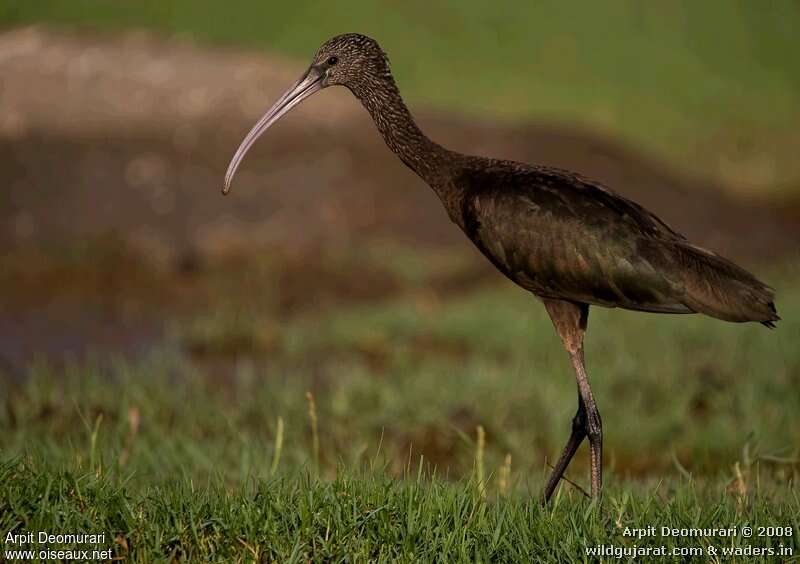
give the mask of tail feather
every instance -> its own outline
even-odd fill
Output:
[[[780,320],[774,302],[774,290],[760,281],[752,274],[730,261],[702,248],[683,242],[676,245],[677,257],[680,262],[685,293],[685,305],[694,311],[727,321],[738,322],[759,322],[769,328],[775,328],[775,322]]]

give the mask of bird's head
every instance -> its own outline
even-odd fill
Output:
[[[318,50],[313,59],[311,67],[319,69],[322,74],[322,86],[342,85],[352,88],[364,82],[383,77],[389,73],[389,66],[387,56],[374,39],[360,34],[351,33],[337,36],[325,42]]]
[[[279,98],[250,131],[242,142],[231,160],[225,178],[223,193],[227,194],[230,190],[232,179],[247,151],[266,130],[294,107],[307,98],[326,87],[336,85],[346,86],[354,91],[369,87],[390,76],[388,59],[376,41],[364,35],[351,33],[333,37],[320,46],[313,58],[310,66],[297,82]]]

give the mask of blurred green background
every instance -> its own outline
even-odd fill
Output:
[[[371,1],[323,2],[304,0],[285,2],[189,0],[161,1],[48,0],[7,0],[0,8],[0,25],[11,26],[41,21],[113,30],[143,28],[195,37],[200,40],[266,49],[292,56],[302,65],[326,37],[353,30],[376,37],[389,54],[402,89],[414,104],[451,109],[484,119],[533,119],[582,125],[612,134],[693,173],[723,179],[729,187],[753,198],[780,190],[796,196],[800,182],[800,165],[795,157],[800,132],[800,82],[795,31],[800,27],[800,4],[787,0],[766,3],[728,0],[657,2],[620,1],[608,2],[516,2],[499,5],[477,1]]]
[[[363,111],[343,92],[322,92],[276,126],[248,156],[229,199],[218,195],[227,160],[259,114],[303,69],[320,42],[337,33],[357,31],[376,37],[389,55],[401,90],[431,136],[461,150],[563,166],[599,179],[645,205],[702,245],[724,252],[777,288],[778,330],[728,324],[698,316],[662,316],[592,309],[587,347],[588,367],[605,424],[610,484],[618,493],[634,483],[651,493],[661,478],[701,477],[723,500],[769,490],[785,500],[799,473],[800,291],[797,285],[800,214],[800,79],[797,51],[800,4],[794,1],[572,2],[408,2],[6,0],[0,4],[0,171],[7,187],[0,191],[0,369],[7,408],[0,411],[0,457],[22,457],[47,474],[49,466],[128,477],[132,488],[190,478],[236,483],[267,475],[278,451],[277,473],[312,467],[325,478],[381,455],[381,466],[398,477],[419,454],[444,478],[468,478],[474,468],[476,427],[486,428],[486,468],[495,473],[511,453],[513,490],[526,497],[537,490],[568,433],[575,402],[574,380],[565,355],[538,301],[501,278],[450,223],[435,196],[386,149]],[[305,392],[314,392],[320,423],[318,452],[310,429]],[[587,460],[582,452],[570,475],[583,484]]]

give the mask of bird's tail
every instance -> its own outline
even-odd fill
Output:
[[[676,255],[682,266],[681,270],[684,274],[685,305],[694,311],[720,319],[733,322],[759,322],[770,328],[774,328],[776,321],[780,320],[775,307],[773,289],[760,281],[747,271],[730,261],[711,252],[687,243],[681,243],[676,246]]]

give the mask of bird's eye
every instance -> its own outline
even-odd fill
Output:
[[[336,56],[332,56],[327,60],[327,64],[330,66],[333,66],[337,64],[338,63],[338,59]]]

